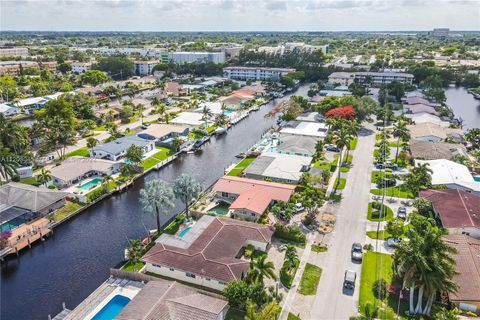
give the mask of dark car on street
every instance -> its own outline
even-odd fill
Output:
[[[397,211],[397,217],[401,219],[406,220],[407,216],[406,208],[404,207],[399,207]]]
[[[343,288],[354,290],[355,286],[356,277],[356,273],[355,271],[347,270],[345,272],[343,286],[345,287]]]

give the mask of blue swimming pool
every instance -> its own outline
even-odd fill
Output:
[[[224,115],[228,115],[227,116],[232,114],[235,112],[231,110],[225,110],[224,113]]]
[[[192,227],[188,227],[184,229],[179,233],[178,237],[179,236],[181,239],[187,232],[188,234],[188,232],[191,228]]]
[[[103,179],[101,178],[95,178],[91,180],[77,187],[77,188],[85,191],[89,190],[95,186],[103,181]]]
[[[474,176],[474,180],[478,182],[480,182],[480,176]]]
[[[129,298],[122,295],[115,295],[92,319],[93,320],[113,320],[122,310],[130,301],[130,299]]]

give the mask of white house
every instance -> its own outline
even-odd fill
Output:
[[[17,114],[20,112],[19,108],[12,106],[11,106],[7,104],[0,104],[0,113],[4,114],[6,116],[12,116]]]
[[[91,157],[101,159],[105,159],[109,160],[116,161],[124,157],[129,147],[134,145],[143,149],[143,155],[155,149],[155,142],[152,140],[148,140],[135,136],[126,136],[107,143],[100,144],[89,150]]]
[[[75,62],[74,62],[70,65],[72,65],[72,72],[79,74],[82,74],[92,68],[92,64],[91,63]]]

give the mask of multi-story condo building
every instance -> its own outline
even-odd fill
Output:
[[[135,74],[142,76],[148,75],[152,74],[154,66],[155,67],[158,63],[159,65],[159,61],[155,60],[151,60],[153,61],[135,61],[134,64],[134,70]]]
[[[21,73],[22,69],[31,68],[39,69],[39,65],[37,62],[31,61],[1,61],[0,64],[0,75],[18,76]]]
[[[295,72],[295,69],[285,68],[278,68],[256,67],[227,67],[223,69],[224,75],[226,78],[238,80],[277,80],[291,72]]]
[[[436,38],[444,39],[450,36],[450,32],[449,28],[434,28],[432,32],[432,36]]]
[[[82,74],[88,70],[90,70],[92,66],[92,64],[90,63],[77,62],[73,62],[72,65],[72,72],[80,74]]]
[[[225,52],[171,52],[170,55],[173,62],[179,64],[183,63],[204,62],[223,63],[225,60]]]
[[[23,57],[28,56],[28,48],[24,47],[0,47],[0,57],[12,57],[21,56]]]
[[[330,83],[334,84],[349,85],[354,82],[370,85],[377,85],[388,84],[395,81],[412,84],[414,76],[411,74],[399,72],[355,72],[351,73],[347,72],[335,72],[328,76]]]
[[[300,52],[312,52],[320,50],[324,53],[329,53],[329,46],[327,45],[315,46],[306,44],[302,42],[288,42],[282,45],[274,47],[268,46],[259,47],[257,50],[261,52],[264,52],[272,54],[279,54],[281,55],[295,51]]]

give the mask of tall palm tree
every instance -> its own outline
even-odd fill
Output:
[[[256,305],[252,303],[248,303],[247,307],[247,311],[245,316],[245,320],[277,320],[281,312],[281,309],[277,302],[273,301],[265,305],[265,307],[257,312],[256,307]]]
[[[346,147],[347,149],[347,154],[350,147],[351,136],[350,133],[345,130],[342,129],[336,134],[335,139],[335,143],[338,149],[340,149],[340,153],[338,161],[338,177],[337,182],[335,185],[335,191],[340,182],[341,174],[342,159],[343,153],[343,148]]]
[[[155,215],[157,224],[157,232],[160,232],[160,212],[167,214],[166,209],[173,208],[174,204],[174,200],[175,196],[172,189],[168,185],[165,181],[159,180],[152,180],[147,182],[144,188],[140,192],[140,202],[145,213],[146,212]]]
[[[37,177],[37,181],[41,184],[46,186],[46,183],[50,181],[52,179],[51,172],[48,170],[44,168],[42,168],[40,173]]]
[[[11,153],[9,149],[0,146],[0,177],[3,177],[7,182],[11,179],[12,179],[18,175],[17,169],[16,169],[19,165],[18,161],[13,153]]]
[[[210,109],[205,105],[202,110],[202,120],[206,121],[205,122],[205,127],[207,127],[207,121],[212,115],[212,113]]]
[[[89,148],[92,155],[93,157],[93,148],[97,145],[99,141],[93,137],[89,137],[87,140],[87,147]]]
[[[287,245],[286,248],[285,254],[285,258],[289,261],[291,266],[294,266],[295,262],[298,258],[298,255],[295,246],[291,245]]]
[[[143,104],[139,103],[136,106],[136,111],[140,113],[141,123],[143,126],[143,123],[145,107]]]
[[[400,140],[405,141],[406,141],[410,138],[408,127],[407,129],[407,124],[404,120],[400,118],[394,125],[394,128],[393,133],[394,137],[397,137],[397,145],[395,159],[395,163],[397,163],[399,151],[400,149]]]
[[[267,255],[263,255],[259,257],[251,260],[250,267],[254,272],[255,276],[255,281],[264,283],[263,282],[264,277],[269,278],[276,280],[277,278],[275,274],[275,268],[273,263],[272,262],[268,262],[266,261]]]

